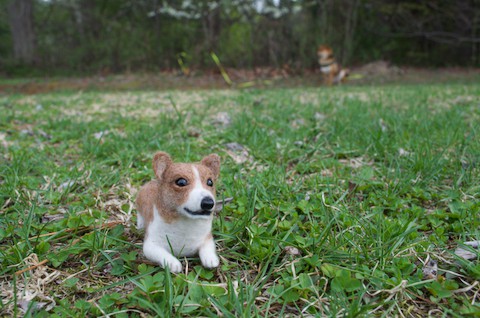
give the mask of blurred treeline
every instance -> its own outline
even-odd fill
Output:
[[[480,66],[480,0],[428,0],[406,1],[384,0],[145,0],[0,0],[0,67],[3,74],[16,74],[25,71],[92,73],[97,72],[150,71],[180,68],[214,68],[210,52],[214,52],[225,66],[244,68],[260,66],[283,67],[302,69],[316,67],[316,47],[324,42],[333,47],[339,60],[343,63],[353,65],[381,59],[400,65],[436,66]]]

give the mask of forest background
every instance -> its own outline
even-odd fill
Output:
[[[455,66],[476,67],[480,66],[480,0],[441,1],[341,0],[201,0],[197,1],[185,0],[0,0],[0,74],[4,76],[106,74],[128,72],[154,72],[162,70],[181,70],[187,74],[193,69],[198,70],[216,68],[211,56],[213,52],[225,66],[242,69],[251,69],[257,67],[287,68],[298,73],[317,68],[316,46],[326,43],[333,47],[340,62],[349,65],[360,65],[374,61],[383,60],[402,66],[447,67]]]

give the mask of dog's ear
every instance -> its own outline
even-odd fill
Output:
[[[157,178],[162,179],[163,174],[167,167],[172,164],[172,162],[171,158],[167,153],[163,152],[158,152],[154,155],[153,162],[153,169]]]
[[[220,171],[220,157],[216,154],[210,154],[202,159],[201,163],[210,169],[213,173],[216,179],[217,178],[218,178]]]

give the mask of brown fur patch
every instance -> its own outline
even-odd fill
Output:
[[[179,218],[177,211],[166,208],[165,207],[161,198],[161,183],[157,180],[152,180],[146,184],[141,188],[137,197],[136,202],[137,209],[144,219],[145,229],[147,229],[149,224],[153,221],[154,215],[154,211],[153,207],[155,205],[160,215],[165,222],[170,223],[174,221]]]
[[[152,166],[156,176],[161,181],[163,172],[172,164],[172,161],[170,157],[167,153],[163,152],[157,152],[154,156],[152,163]]]
[[[217,179],[219,175],[220,169],[220,157],[216,154],[210,154],[202,159],[201,164],[207,167],[211,170],[215,177],[215,179]]]

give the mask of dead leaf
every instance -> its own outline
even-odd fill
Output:
[[[411,155],[411,152],[404,150],[406,149],[400,148],[399,147],[398,154],[400,156],[407,156]]]
[[[51,222],[63,219],[65,217],[64,214],[46,214],[42,216],[41,221],[42,224]]]
[[[110,132],[109,130],[104,130],[106,131],[101,131],[93,134],[94,138],[98,140],[107,135],[111,133]]]
[[[468,241],[463,243],[465,245],[477,250],[477,252],[460,247],[457,247],[454,254],[464,259],[469,260],[478,258],[479,253],[480,253],[479,249],[480,245],[480,241]]]
[[[122,212],[122,206],[124,203],[125,202],[118,199],[114,198],[107,201],[103,204],[103,209],[108,212],[112,212],[114,213],[118,212]]]
[[[289,255],[296,256],[302,255],[299,249],[295,247],[291,246],[287,246],[284,248],[284,252]]]
[[[320,171],[320,175],[323,177],[333,177],[333,172],[331,170],[327,169],[324,169]]]
[[[187,131],[188,136],[197,138],[200,137],[201,133],[201,130],[194,127],[190,128]]]
[[[382,133],[383,132],[387,132],[388,131],[388,127],[385,122],[381,117],[379,120],[379,124],[381,128]]]
[[[50,139],[53,137],[42,130],[40,129],[36,131],[38,132],[38,134],[42,137],[49,140]]]
[[[0,282],[0,296],[2,299],[7,301],[7,306],[1,308],[8,311],[13,311],[12,307],[14,303],[13,299],[16,297],[18,306],[21,311],[25,311],[29,308],[35,310],[42,309],[48,312],[54,308],[56,304],[54,298],[50,296],[46,290],[49,285],[54,284],[56,279],[61,276],[61,272],[52,269],[43,265],[44,261],[40,262],[36,254],[32,253],[24,259],[22,263],[25,268],[19,271],[21,273],[28,271],[30,276],[28,280],[18,280],[16,286],[7,281]]]
[[[20,130],[20,133],[24,135],[33,136],[37,135],[46,139],[50,139],[53,137],[42,130],[40,129],[39,129],[36,131],[34,131],[32,127],[29,125],[25,128]]]
[[[437,261],[433,260],[429,260],[424,266],[422,270],[424,279],[437,279],[438,271],[438,265]]]
[[[302,118],[297,118],[299,119],[294,119],[290,124],[292,128],[297,129],[303,126],[305,126],[305,120]]]
[[[22,310],[20,311],[27,312],[30,308],[30,313],[34,312],[43,308],[49,303],[45,302],[37,302],[25,299],[21,299],[21,300],[17,302],[18,307]]]
[[[358,186],[358,184],[352,181],[348,181],[348,189],[349,193],[354,193],[356,189]]]
[[[246,162],[252,162],[253,158],[250,156],[249,152],[245,147],[238,143],[234,142],[230,143],[225,144],[227,154],[233,159],[235,163],[240,164],[242,164]]]
[[[326,119],[328,117],[324,114],[316,112],[314,115],[314,119],[317,121],[322,121]]]
[[[373,161],[364,161],[366,160],[362,157],[354,157],[356,158],[344,159],[340,159],[339,162],[348,166],[355,169],[362,167],[367,165],[370,166],[373,164]]]
[[[9,148],[9,146],[13,143],[6,140],[7,135],[5,133],[1,132],[0,133],[0,141],[2,145],[5,149]]]
[[[75,181],[71,180],[67,180],[69,181],[66,181],[61,184],[57,187],[57,191],[59,192],[63,192],[65,189],[69,189],[70,188],[74,185],[75,185]]]
[[[229,127],[232,121],[230,115],[226,112],[219,112],[213,116],[212,121],[213,125],[218,127],[220,126],[224,128]]]
[[[304,200],[307,201],[308,201],[312,198],[311,197],[312,192],[311,191],[307,191],[305,195],[305,196]]]

